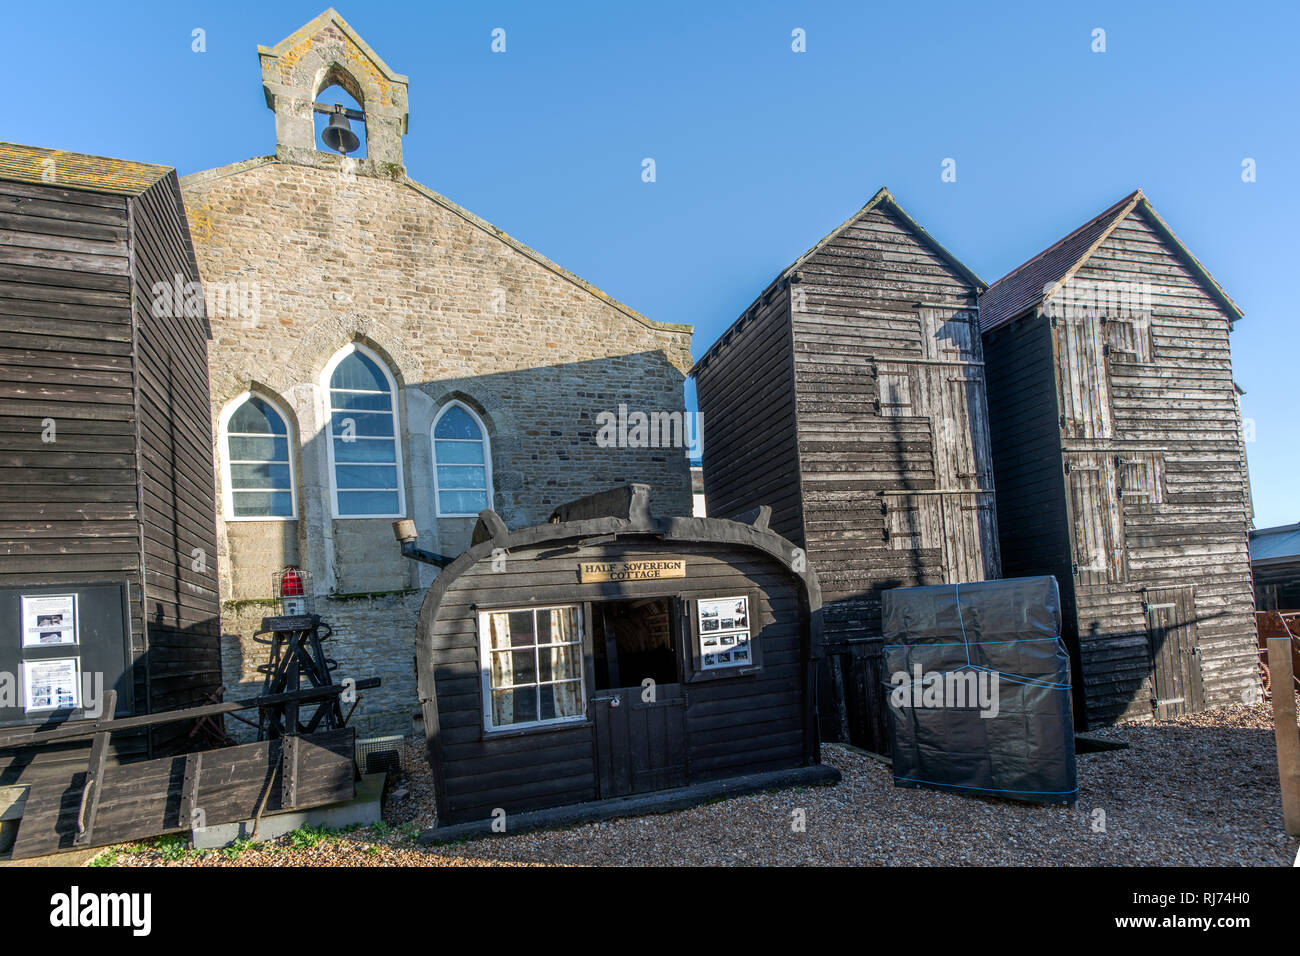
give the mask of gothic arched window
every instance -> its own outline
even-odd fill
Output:
[[[433,447],[436,512],[438,517],[474,517],[479,511],[492,507],[490,446],[486,428],[481,420],[469,407],[458,401],[453,401],[440,410],[433,424]]]
[[[338,353],[327,366],[324,377],[329,397],[330,414],[327,431],[334,517],[380,517],[399,518],[404,516],[404,494],[401,469],[401,446],[396,408],[397,384],[380,359],[364,347],[354,343]]]
[[[293,519],[296,515],[292,453],[292,434],[287,415],[268,398],[247,391],[230,404],[221,419],[219,431],[222,457],[226,520],[264,520]]]

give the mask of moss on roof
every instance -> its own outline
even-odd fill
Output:
[[[138,195],[174,171],[172,167],[133,162],[117,159],[9,143],[0,143],[0,180],[45,185],[52,187],[130,196]]]

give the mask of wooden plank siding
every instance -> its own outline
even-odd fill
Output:
[[[486,819],[499,807],[509,814],[600,798],[595,732],[590,622],[583,620],[585,658],[583,694],[588,701],[587,721],[502,733],[484,731],[478,611],[497,608],[522,608],[656,597],[678,600],[750,594],[751,635],[762,647],[762,669],[751,675],[684,683],[664,690],[685,699],[685,778],[691,783],[768,770],[796,767],[815,760],[815,741],[807,740],[812,701],[807,698],[809,642],[807,604],[789,568],[750,547],[680,539],[670,532],[668,541],[658,544],[635,539],[585,544],[580,539],[510,546],[506,570],[495,569],[490,550],[464,564],[448,585],[431,591],[421,616],[418,660],[430,758],[439,781],[439,823]],[[669,556],[686,561],[684,579],[578,583],[579,562],[657,560]],[[690,642],[689,629],[680,629],[678,642]]]
[[[997,500],[997,525],[1000,534],[1002,573],[1006,578],[1052,574],[1058,582],[1062,605],[1063,636],[1070,651],[1074,675],[1080,674],[1074,603],[1074,579],[1057,402],[1043,400],[1056,392],[1056,360],[1052,330],[1048,318],[1035,312],[997,328],[983,336],[988,385],[989,416]],[[1075,711],[1083,714],[1082,686],[1075,680]]]
[[[1082,227],[1093,243],[1078,262],[1042,283],[1055,293],[1017,318],[1003,317],[985,333],[1005,573],[1054,573],[1061,583],[1066,636],[1075,666],[1076,723],[1087,726],[1239,702],[1258,681],[1253,638],[1253,599],[1247,541],[1250,508],[1237,392],[1232,376],[1229,335],[1238,311],[1138,193],[1104,213],[1105,229]],[[1035,259],[987,292],[984,300],[1013,301],[1022,293],[999,288],[1036,269]],[[1173,697],[1162,697],[1162,686],[1179,688]]]
[[[769,289],[720,341],[727,358],[700,369],[697,375],[699,406],[706,435],[702,456],[707,514],[722,517],[738,516],[764,504],[772,508],[771,529],[797,543],[803,544],[803,501],[800,488],[798,450],[794,439],[796,408],[788,283],[778,283]]]
[[[128,227],[128,198],[0,180],[0,446],[0,583],[9,586],[130,582],[133,655],[144,653],[136,464]],[[85,763],[89,744],[74,744],[40,754],[0,755],[0,783],[23,783],[44,772]],[[111,758],[126,759],[147,752],[142,735],[117,735],[111,739]],[[142,699],[144,674],[136,674],[136,699]]]
[[[550,558],[528,555],[528,573],[494,574],[489,559],[460,578],[442,600],[436,632],[438,644],[433,656],[439,706],[439,723],[451,820],[471,819],[500,805],[513,812],[596,797],[590,724],[563,731],[545,746],[520,751],[517,738],[488,736],[482,733],[478,630],[475,608],[638,598],[667,594],[678,596],[711,596],[758,588],[759,604],[754,610],[759,638],[766,643],[763,674],[741,681],[743,695],[731,695],[725,681],[688,686],[686,713],[690,775],[696,780],[799,764],[802,749],[800,712],[797,706],[774,707],[787,687],[797,689],[801,638],[797,626],[775,627],[774,604],[788,616],[798,606],[793,587],[777,570],[746,559],[723,560],[697,546],[682,545],[672,552],[687,559],[685,580],[574,585],[577,561],[650,561],[663,555],[661,549],[639,547],[589,547]],[[503,766],[510,769],[503,781],[494,777]]]
[[[206,362],[206,319],[201,315],[179,324],[152,317],[150,287],[163,274],[198,281],[174,172],[158,178],[159,167],[139,167],[138,192],[121,193],[21,179],[23,164],[37,163],[48,151],[6,146],[16,179],[0,179],[0,585],[11,587],[67,584],[128,583],[134,694],[138,713],[188,703],[219,686],[214,514]],[[0,783],[15,783],[44,766],[84,763],[85,745],[73,745],[45,755],[0,755]],[[150,740],[140,733],[112,736],[112,760],[146,756]],[[207,572],[196,577],[190,570],[193,546],[206,548]],[[90,165],[101,171],[118,161],[102,160]],[[189,687],[188,695],[173,692],[179,681]],[[179,601],[174,580],[184,580]]]
[[[880,594],[886,588],[998,577],[999,571],[992,460],[976,299],[984,285],[943,251],[882,191],[872,203],[788,269],[751,310],[758,320],[732,328],[693,371],[705,424],[704,478],[709,514],[728,518],[764,502],[774,507],[774,528],[805,547],[820,580],[825,604],[825,660],[821,675],[819,707],[823,739],[844,740],[882,752],[889,749],[881,664]],[[752,401],[734,383],[760,383],[765,405],[792,417],[754,419]],[[779,308],[762,304],[773,291],[783,300]]]
[[[205,702],[207,694],[221,684],[213,458],[207,366],[207,315],[174,308],[162,316],[154,315],[154,284],[200,281],[179,199],[179,184],[174,172],[141,194],[133,203],[136,339],[141,537],[145,563],[144,597],[149,655],[149,696],[151,711],[181,708]],[[155,748],[167,753],[175,737],[186,733],[185,725],[168,725],[155,732]]]
[[[845,739],[882,751],[889,749],[880,654],[880,594],[888,588],[997,577],[998,567],[982,350],[973,302],[978,290],[922,241],[895,212],[877,206],[802,263],[792,290],[799,457],[804,496],[804,539],[821,581],[825,605],[828,700],[823,702],[823,733],[830,739]],[[982,491],[986,494],[900,496],[901,492]],[[961,528],[967,508],[982,508],[970,528]],[[910,512],[891,527],[891,513],[901,508]],[[900,539],[900,524],[909,527],[913,541]]]
[[[1150,318],[1137,357],[1114,350],[1088,370],[1108,386],[1102,396],[1113,419],[1113,436],[1095,455],[1113,477],[1118,467],[1144,471],[1150,495],[1116,497],[1119,506],[1107,509],[1118,529],[1124,565],[1109,582],[1078,580],[1078,608],[1083,672],[1090,722],[1105,722],[1122,717],[1150,716],[1156,693],[1154,659],[1162,650],[1150,647],[1142,590],[1185,586],[1193,589],[1195,630],[1205,691],[1203,706],[1238,703],[1257,679],[1252,633],[1254,604],[1248,552],[1249,521],[1241,456],[1241,424],[1231,366],[1228,317],[1139,207],[1126,216],[1077,271],[1078,279],[1094,282],[1150,284]],[[1067,457],[1099,447],[1084,436],[1062,436]],[[1153,462],[1148,470],[1118,463],[1145,457]]]

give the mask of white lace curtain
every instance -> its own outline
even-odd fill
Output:
[[[578,611],[576,605],[530,612],[527,618],[532,633],[512,633],[511,619],[520,612],[493,612],[486,615],[489,684],[493,727],[507,726],[513,723],[573,717],[583,714],[582,655]],[[535,665],[525,669],[529,672],[516,674],[515,655],[521,652],[536,654]]]

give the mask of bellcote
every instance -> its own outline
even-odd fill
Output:
[[[364,116],[366,156],[356,161],[356,173],[400,180],[405,174],[402,152],[402,136],[408,131],[408,77],[394,72],[332,7],[273,47],[258,46],[266,103],[276,116],[276,156],[282,161],[333,169],[341,164],[340,154],[331,151],[315,136],[315,104],[323,91],[337,84],[355,100]]]

